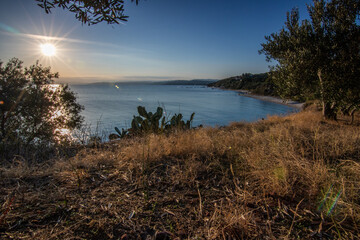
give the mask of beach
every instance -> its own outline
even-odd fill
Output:
[[[257,99],[264,101],[271,102],[284,105],[295,108],[302,109],[304,104],[304,103],[299,102],[291,100],[286,100],[282,99],[279,97],[270,96],[260,95],[254,94],[247,90],[241,90],[227,89],[223,89],[225,90],[229,90],[238,92],[239,95],[252,98]]]

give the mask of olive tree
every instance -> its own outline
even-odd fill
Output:
[[[265,37],[266,41],[259,52],[265,54],[268,61],[276,60],[276,65],[271,67],[271,75],[282,96],[296,98],[302,100],[310,98],[320,100],[322,104],[324,117],[330,119],[336,119],[338,110],[351,111],[359,107],[360,99],[360,33],[359,22],[360,0],[314,0],[312,5],[308,7],[310,19],[300,21],[299,12],[296,8],[288,13],[285,25],[279,33],[275,33]]]
[[[51,13],[51,10],[55,8],[61,8],[74,13],[76,18],[84,24],[93,25],[101,22],[105,22],[109,24],[118,24],[122,21],[127,21],[128,16],[124,15],[124,0],[37,0],[39,6],[44,9],[46,13]],[[136,0],[137,5],[139,0]],[[135,0],[131,0],[132,3]]]
[[[4,64],[0,61],[0,150],[5,158],[15,154],[24,154],[27,150],[42,147],[52,147],[62,143],[64,139],[64,131],[70,131],[81,126],[83,118],[80,114],[83,107],[77,103],[75,94],[71,91],[67,85],[54,84],[53,78],[57,78],[59,73],[52,73],[50,67],[44,67],[37,62],[28,68],[24,68],[20,60],[14,58]]]

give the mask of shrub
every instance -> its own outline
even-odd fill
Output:
[[[22,63],[19,59],[14,58],[4,65],[0,61],[0,144],[1,160],[8,159],[16,155],[30,156],[29,154],[44,152],[66,141],[64,133],[81,126],[83,119],[79,114],[83,107],[76,102],[75,94],[71,91],[67,85],[62,85],[54,84],[53,78],[58,78],[58,73],[51,73],[50,67],[43,67],[38,61],[33,65],[28,68],[23,68]]]

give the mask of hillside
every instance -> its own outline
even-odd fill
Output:
[[[37,166],[29,166],[20,158],[10,167],[0,169],[1,212],[0,217],[0,239],[7,239],[268,239],[359,239],[360,213],[360,127],[344,122],[323,121],[320,112],[306,111],[285,117],[274,117],[254,123],[235,123],[227,127],[217,128],[203,128],[163,135],[151,135],[145,138],[125,139],[83,149],[75,157]]]
[[[272,96],[276,95],[274,87],[274,84],[269,81],[271,80],[268,80],[268,73],[257,74],[253,74],[248,73],[244,74],[240,75],[242,76],[236,76],[217,81],[218,82],[208,84],[209,87],[216,87],[225,89],[240,90],[245,90],[249,91],[254,94],[264,95],[268,95]]]
[[[169,85],[206,85],[211,84],[217,81],[218,80],[208,79],[194,79],[192,80],[175,80],[167,81],[155,82],[152,84]]]

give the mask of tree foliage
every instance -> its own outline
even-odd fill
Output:
[[[23,68],[21,61],[13,57],[7,64],[0,63],[0,151],[3,158],[15,154],[19,154],[23,155],[27,150],[42,147],[48,148],[63,142],[63,131],[70,130],[80,127],[83,120],[79,113],[84,108],[76,102],[75,94],[71,91],[67,85],[63,85],[53,84],[53,78],[58,78],[58,73],[51,73],[50,67],[44,67],[37,62],[28,68]]]
[[[322,103],[324,117],[335,119],[339,110],[352,111],[359,107],[360,99],[360,43],[360,33],[359,22],[360,0],[314,0],[312,5],[307,7],[311,19],[300,21],[299,12],[296,8],[288,13],[285,25],[281,31],[265,37],[266,41],[262,46],[260,53],[264,53],[268,61],[273,59],[277,61],[276,65],[271,68],[271,74],[274,81],[278,86],[283,97],[296,97],[303,100],[310,99],[319,99]]]
[[[51,13],[51,10],[55,8],[61,8],[69,11],[75,14],[76,19],[80,21],[84,24],[93,25],[101,22],[105,22],[109,24],[118,24],[122,21],[127,21],[128,16],[124,15],[124,0],[37,0],[39,6],[44,9],[46,13]],[[139,0],[136,0],[137,5]],[[132,2],[135,0],[131,0]]]
[[[270,95],[275,96],[276,94],[274,87],[274,84],[270,81],[268,73],[253,74],[249,73],[245,73],[240,76],[236,76],[223,79],[213,83],[208,84],[207,86],[228,89],[247,90],[255,94],[266,95]]]

